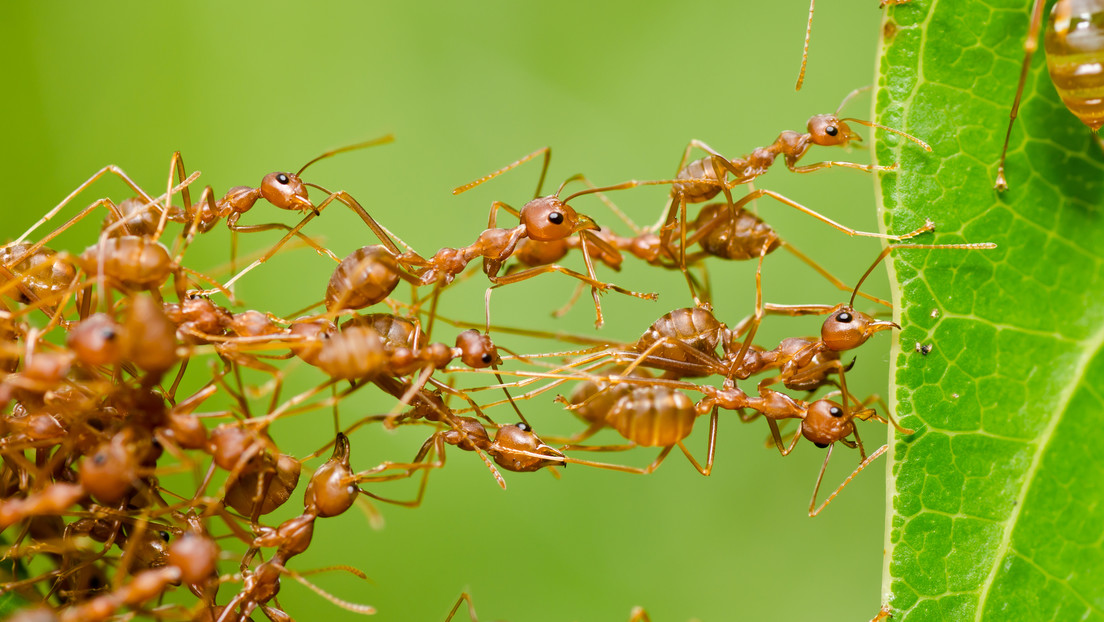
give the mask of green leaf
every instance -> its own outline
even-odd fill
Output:
[[[899,439],[892,446],[885,591],[895,620],[1104,620],[1104,457],[1096,432],[1104,421],[1104,383],[1102,275],[1104,176],[1101,151],[1089,130],[1063,107],[1046,72],[1042,49],[1034,58],[1011,142],[1006,172],[1011,189],[999,195],[992,187],[1021,63],[1029,15],[1024,2],[916,2],[888,11],[878,79],[878,120],[930,141],[935,153],[925,154],[894,139],[877,146],[879,162],[900,161],[901,173],[884,176],[880,186],[883,219],[889,231],[905,231],[930,218],[938,224],[937,242],[996,242],[1000,248],[987,252],[900,250],[892,259],[901,334],[894,354],[896,411],[916,433]],[[926,356],[915,350],[915,342],[934,346]]]

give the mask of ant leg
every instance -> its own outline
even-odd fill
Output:
[[[495,200],[497,201],[493,201],[488,216],[488,229],[497,228],[497,215],[499,210],[506,211],[515,217],[520,218],[520,212],[508,204]]]
[[[267,223],[269,224],[255,225],[235,226],[232,230],[241,233],[251,233],[277,229],[286,231],[295,236],[312,248],[320,255],[327,256],[336,262],[340,264],[340,258],[330,250],[317,242],[312,238],[302,233],[294,227],[281,223]],[[309,216],[313,217],[313,213]]]
[[[166,226],[171,205],[171,196],[174,192],[173,183],[174,172],[182,186],[181,191],[185,206],[184,212],[185,216],[193,211],[188,187],[191,183],[185,184],[186,176],[181,153],[177,151],[171,156],[165,199],[153,238],[158,239]],[[194,175],[198,177],[198,170]]]
[[[860,231],[849,228],[811,209],[775,192],[763,189],[759,189],[750,193],[739,201],[735,206],[740,207],[745,203],[762,196],[769,196],[784,204],[794,208],[825,223],[850,236],[870,237],[895,241],[902,241],[935,229],[934,223],[929,221],[914,231],[900,235],[892,235]]]
[[[832,284],[842,291],[853,291],[851,287],[845,284],[839,279],[830,273],[813,260],[785,241],[781,241],[781,245],[788,251],[814,270]],[[860,296],[883,306],[892,307],[891,303],[868,294],[860,292]]]
[[[565,463],[577,464],[599,468],[637,474],[649,474],[656,470],[673,448],[673,445],[664,448],[652,464],[644,468],[632,467],[625,465],[612,464],[567,457]],[[606,447],[593,447],[588,449],[594,451],[605,451]],[[619,448],[622,446],[609,446]]]
[[[316,207],[314,211],[308,214],[279,241],[274,245],[260,258],[244,269],[228,282],[227,286],[232,284],[245,274],[271,258],[294,235],[299,236],[318,251],[327,254],[336,261],[341,262],[332,252],[324,249],[299,232],[310,220],[319,215],[323,209],[335,200],[347,206],[363,220],[393,256],[400,256],[402,252],[392,239],[388,232],[376,221],[367,212],[351,195],[344,191],[339,191],[332,193]],[[248,229],[231,224],[231,230],[257,231],[263,229]],[[258,226],[268,228],[283,228],[287,225],[272,224]],[[319,189],[325,192],[330,192],[322,187],[315,184],[305,184]],[[403,241],[399,240],[402,245],[408,247]]]
[[[154,204],[158,202],[128,177],[122,169],[115,165],[108,165],[100,170],[84,182],[79,185],[56,206],[50,210],[16,240],[15,244],[21,243],[29,237],[37,228],[51,219],[66,205],[81,192],[105,175],[109,173],[116,175],[128,186],[144,200],[149,204]]]
[[[765,313],[764,308],[761,281],[762,264],[766,253],[771,244],[763,244],[757,264],[756,277],[756,307],[753,319],[736,357],[735,361],[740,362],[744,360],[753,343],[754,337]]]
[[[863,469],[883,454],[888,449],[888,445],[884,445],[874,452],[859,464],[859,465],[820,506],[816,506],[816,499],[828,460],[831,454],[832,445],[829,445],[828,454],[826,457],[816,484],[809,508],[809,516],[814,517],[820,513]]]
[[[582,294],[585,288],[585,284],[580,282],[576,287],[574,291],[565,304],[551,313],[552,317],[557,318],[564,317],[578,301]]]
[[[1032,57],[1038,46],[1038,35],[1042,20],[1045,3],[1041,0],[1034,0],[1032,8],[1032,17],[1030,22],[1027,36],[1024,42],[1024,49],[1025,55],[1021,70],[1014,101],[1010,113],[1010,119],[1003,146],[994,187],[999,193],[1009,188],[1004,174],[1004,166],[1012,128],[1016,119],[1025,83],[1030,67]]]
[[[125,232],[129,235],[130,231],[122,212],[111,199],[104,198],[96,201],[82,210],[76,215],[32,245],[9,264],[14,265],[33,255],[53,239],[84,218],[98,207],[103,206],[114,217],[116,222],[121,222]],[[26,232],[24,236],[12,243],[13,246],[22,242],[26,236]],[[28,231],[32,231],[37,225]]]
[[[716,432],[718,413],[718,408],[715,404],[711,413],[706,464],[703,468],[684,445],[683,441],[679,440],[678,445],[692,465],[704,476],[709,476],[713,465],[715,450]]]
[[[801,166],[791,166],[787,161],[787,165],[793,173],[808,173],[827,168],[836,167],[850,168],[870,172],[890,172],[898,170],[898,164],[894,163],[889,165],[879,165],[871,164],[867,165],[844,161],[824,161]]]
[[[358,487],[358,491],[362,494],[373,499],[386,503],[411,508],[419,507],[423,501],[429,474],[429,469],[423,469],[422,477],[419,486],[418,491],[414,499],[407,501],[393,499],[380,496]]]
[[[651,618],[645,609],[640,606],[635,606],[630,613],[630,618],[628,622],[651,622]]]
[[[893,617],[892,612],[888,604],[883,604],[881,608],[874,618],[871,619],[870,622],[883,622]]]
[[[294,236],[299,236],[307,240],[310,245],[314,246],[317,250],[321,250],[309,237],[299,234],[300,229],[316,216],[317,212],[308,214],[294,227],[288,229],[288,233],[275,244],[259,258],[236,274],[225,284],[227,288],[231,288],[240,278],[271,258]],[[237,232],[242,229],[253,232],[274,228],[280,228],[280,225],[255,225],[248,228],[243,227],[239,228],[236,224],[228,222],[231,230],[231,271],[235,270],[236,266],[237,244]],[[331,252],[330,257],[335,257]]]
[[[633,231],[634,235],[641,235],[645,231],[636,223],[603,192],[595,192],[597,198],[606,205],[608,209]],[[574,177],[579,179],[590,188],[595,189],[600,188],[585,176],[580,174]]]
[[[580,244],[580,248],[583,255],[585,265],[587,272],[587,276],[596,281],[596,274],[587,243],[582,231],[579,232]],[[604,325],[604,321],[599,296],[599,288],[592,286],[591,291],[596,311],[595,329],[600,328]]]
[[[445,622],[450,622],[459,609],[461,604],[466,601],[467,603],[468,612],[471,622],[478,622],[478,620],[471,597],[467,592],[462,592],[462,593],[453,606],[445,620]]]
[[[518,282],[549,272],[559,272],[580,280],[589,285],[598,292],[603,292],[610,290],[627,295],[647,300],[656,300],[658,295],[654,293],[642,293],[629,290],[613,284],[599,281],[594,278],[569,269],[557,264],[549,264],[528,269],[507,275],[488,277],[494,284],[493,288]],[[601,311],[598,307],[599,317]]]
[[[341,599],[331,594],[304,578],[301,574],[283,567],[282,572],[333,604],[341,608],[354,613],[365,615],[371,615],[376,613],[376,609],[372,606],[355,603]],[[275,610],[271,607],[262,605],[260,609],[272,620],[276,620],[280,622],[293,622],[293,618],[281,610]],[[368,579],[360,571],[348,566],[338,565],[312,571],[314,573],[326,570],[346,570],[363,579]],[[273,616],[274,612],[278,612],[278,616]]]
[[[345,205],[360,217],[381,242],[395,256],[402,254],[398,247],[392,239],[392,235],[368,213],[350,194],[345,191],[330,192],[321,186],[314,184],[306,184],[330,194],[317,206],[316,211],[320,213],[328,204],[335,200]],[[409,245],[396,237],[400,244],[409,249]]]

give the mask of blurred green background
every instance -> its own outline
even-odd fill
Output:
[[[396,143],[319,162],[305,174],[306,180],[349,191],[381,222],[427,256],[443,245],[468,245],[485,226],[488,205],[495,198],[520,207],[531,196],[538,165],[531,164],[457,198],[449,190],[548,144],[554,148],[547,190],[578,171],[599,183],[670,177],[691,137],[734,156],[768,144],[784,129],[803,130],[808,116],[834,110],[847,91],[872,83],[880,13],[871,3],[823,3],[816,16],[806,86],[794,93],[808,5],[803,0],[783,3],[496,2],[438,3],[9,3],[1,29],[4,66],[1,238],[13,238],[101,166],[114,162],[154,194],[162,192],[173,150],[220,196],[232,185],[256,185],[270,171],[293,169],[327,149],[394,132]],[[804,512],[824,453],[805,443],[786,460],[763,446],[767,428],[722,417],[714,475],[703,479],[677,454],[649,478],[572,466],[557,480],[546,473],[506,474],[509,491],[500,490],[474,455],[453,450],[446,469],[432,475],[426,502],[416,510],[380,505],[385,526],[374,531],[359,511],[319,522],[311,549],[292,563],[297,570],[347,563],[369,574],[369,583],[335,572],[312,578],[341,598],[378,607],[378,620],[441,620],[462,590],[471,592],[482,620],[622,620],[639,604],[656,620],[867,619],[879,608],[885,496],[881,464],[864,473],[822,516],[810,520]],[[805,176],[775,170],[757,182],[856,228],[876,230],[871,175],[838,168]],[[333,263],[307,250],[293,250],[244,278],[237,292],[248,307],[287,314],[321,298]],[[548,316],[575,289],[573,280],[550,275],[494,292],[493,322],[592,334],[593,307],[585,298],[562,320]],[[877,241],[854,240],[776,203],[761,200],[759,210],[787,239],[847,282],[854,282],[877,253]],[[661,292],[658,303],[607,295],[605,338],[632,341],[660,314],[691,303],[680,277],[640,267],[628,259],[621,275],[603,270],[600,276],[632,289]],[[766,261],[764,288],[768,302],[835,304],[845,296],[794,260],[780,252]],[[392,433],[369,429],[353,435],[354,468],[412,458],[427,430],[415,426]],[[754,265],[711,264],[718,316],[731,323],[753,310]],[[357,218],[336,203],[306,229],[341,256],[375,240]],[[272,435],[287,452],[304,457],[333,436],[329,413],[317,411],[276,425]],[[849,382],[861,393],[886,393],[888,335],[864,347]],[[279,602],[299,620],[355,618],[287,579]],[[442,313],[481,322],[484,281],[474,278],[444,293]],[[523,404],[538,432],[570,434],[580,426],[547,395]],[[642,225],[654,222],[665,202],[666,188],[646,188],[611,197]],[[214,271],[227,260],[228,236],[222,227],[197,241],[186,257],[188,266]],[[819,319],[772,320],[759,334],[769,348],[784,336],[816,334]],[[341,405],[343,421],[389,409],[392,403],[365,392]],[[829,491],[858,463],[856,454],[840,448],[824,482]],[[123,185],[107,178],[80,196],[73,209],[102,196],[128,197]],[[78,251],[91,243],[100,215],[53,246]],[[298,220],[261,201],[241,224]],[[590,197],[574,203],[579,210],[625,231],[600,203]],[[869,158],[861,148],[849,151],[814,149],[807,160]],[[560,346],[499,336],[498,344],[531,353]],[[271,232],[242,236],[243,250],[263,248],[280,236]],[[655,449],[605,456],[643,466],[653,460]],[[292,391],[318,384],[321,376],[299,366]],[[412,497],[413,481],[377,487],[385,496]],[[885,438],[880,425],[867,425],[863,434],[871,451]],[[869,119],[870,96],[863,96],[846,113]],[[704,420],[688,445],[704,451]],[[275,520],[297,513],[298,493]],[[870,292],[888,295],[881,270]],[[442,325],[435,337],[450,342],[456,330]],[[227,601],[239,584],[227,584],[220,594]],[[191,382],[201,382],[204,368],[195,364]],[[495,410],[490,415],[511,422],[510,412]]]

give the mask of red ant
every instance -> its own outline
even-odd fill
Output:
[[[550,160],[551,148],[544,147],[502,168],[474,181],[454,189],[453,194],[462,193],[543,154],[543,164],[534,199],[518,210],[497,200],[492,203],[488,227],[473,246],[461,249],[444,249],[428,261],[424,260],[423,282],[428,283],[444,278],[446,283],[474,258],[481,255],[484,259],[484,271],[496,287],[524,280],[543,273],[555,271],[565,273],[591,286],[597,315],[596,326],[600,328],[604,323],[598,294],[610,289],[639,298],[654,299],[655,295],[629,291],[614,285],[597,281],[589,248],[593,246],[615,256],[617,251],[600,238],[588,232],[599,228],[591,218],[579,214],[567,204],[570,200],[583,195],[619,189],[628,189],[644,185],[677,184],[677,180],[631,181],[600,188],[587,188],[560,200],[559,196],[566,184],[584,177],[577,175],[567,179],[553,195],[541,197],[540,192]],[[497,275],[504,263],[515,251],[522,237],[539,242],[552,242],[565,239],[578,233],[587,273],[583,275],[556,264],[545,264],[502,276]],[[494,228],[499,208],[519,217],[521,224],[512,230]],[[710,185],[723,186],[723,182],[695,179],[690,181]]]
[[[894,133],[909,139],[930,152],[932,148],[923,141],[903,132],[873,122],[852,118],[840,118],[839,113],[849,100],[866,88],[854,90],[846,96],[835,113],[812,116],[809,120],[805,134],[784,130],[771,145],[757,149],[745,157],[729,160],[704,142],[695,139],[688,144],[679,165],[678,178],[683,182],[673,185],[663,221],[661,243],[664,248],[668,248],[675,228],[676,213],[680,223],[687,223],[686,204],[708,201],[723,191],[729,205],[733,205],[729,188],[751,182],[770,168],[778,156],[782,155],[789,170],[796,173],[805,173],[836,166],[868,171],[896,170],[896,166],[863,165],[844,161],[824,161],[802,166],[797,165],[812,146],[843,146],[862,138],[848,127],[847,122],[853,122]],[[771,191],[757,190],[748,197],[769,196],[830,225],[851,236],[876,237],[899,241],[921,233],[924,229],[897,236],[856,231],[840,224],[802,205]],[[685,226],[679,226],[682,242],[678,264],[685,267]],[[691,150],[696,147],[710,154],[705,158],[688,163]],[[730,181],[726,178],[730,173],[734,178]]]

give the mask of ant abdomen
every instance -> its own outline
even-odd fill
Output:
[[[387,357],[381,337],[374,329],[360,326],[350,326],[349,328],[330,337],[323,345],[317,356],[316,365],[331,378],[350,380],[374,377],[381,373],[387,365]]]
[[[662,343],[651,352],[655,357],[685,362],[699,362],[691,357],[686,350],[695,350],[703,353],[712,358],[716,358],[716,349],[727,329],[712,313],[699,307],[677,309],[660,317],[637,342],[635,348],[639,353],[649,349],[661,339],[665,339],[671,343]],[[649,362],[649,366],[663,368],[663,366]]]
[[[270,513],[284,504],[290,497],[298,483],[301,472],[301,463],[294,457],[282,454],[274,458],[265,452],[260,459],[251,463],[249,467],[239,476],[227,490],[225,497],[226,504],[244,516],[261,515]]]
[[[77,271],[70,263],[61,260],[61,255],[49,248],[40,248],[29,256],[25,256],[31,245],[27,244],[14,244],[0,247],[0,262],[21,281],[23,286],[36,298],[56,297],[71,288],[77,277]],[[6,288],[6,295],[11,296],[21,303],[31,302],[27,295],[17,289]],[[13,265],[7,265],[17,258],[22,258]],[[1,279],[6,275],[0,274]],[[3,279],[0,284],[5,284]]]
[[[165,282],[174,269],[172,258],[163,244],[151,239],[132,235],[108,238],[99,244],[88,248],[78,258],[79,266],[90,274],[110,277],[129,287],[144,289],[156,287]]]
[[[1078,2],[1056,3],[1045,31],[1044,40],[1048,70],[1057,92],[1068,109],[1095,133],[1104,125],[1104,80],[1099,69],[1101,51],[1104,46],[1104,8],[1097,2]],[[1067,14],[1060,14],[1062,4]]]
[[[562,453],[542,442],[526,423],[500,426],[492,444],[487,448],[487,452],[498,465],[508,470],[516,472],[532,472],[548,466],[564,465],[564,457]]]
[[[694,402],[682,392],[661,386],[634,386],[630,392],[621,396],[606,415],[606,422],[628,440],[642,446],[665,447],[674,445],[689,435],[697,415]]]
[[[479,420],[471,417],[453,417],[451,423],[456,429],[445,430],[442,435],[446,442],[466,451],[486,450],[490,447],[491,441],[486,429]]]
[[[361,309],[375,304],[386,298],[397,286],[400,278],[398,274],[399,267],[394,257],[382,245],[372,245],[358,249],[343,259],[334,271],[328,283],[325,299],[326,308],[332,312],[348,309]]]
[[[720,184],[711,184],[690,180],[713,179],[719,179],[714,169],[712,158],[706,157],[692,162],[678,171],[676,179],[688,181],[672,184],[671,194],[680,196],[688,203],[697,203],[711,200],[721,192]]]
[[[741,208],[735,212],[725,203],[711,203],[701,209],[695,223],[695,228],[701,228],[711,224],[710,232],[698,242],[703,250],[711,255],[730,260],[746,260],[755,259],[772,252],[781,246],[781,241],[777,236],[772,227],[757,216]],[[717,225],[713,225],[713,220],[724,219]]]

